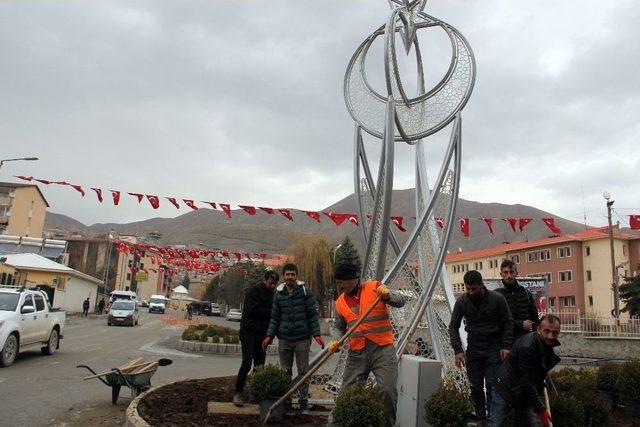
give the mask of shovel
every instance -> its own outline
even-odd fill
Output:
[[[266,425],[271,415],[272,411],[283,403],[296,391],[305,383],[309,380],[314,373],[333,355],[326,349],[324,349],[316,355],[310,363],[310,370],[303,376],[298,375],[294,381],[296,381],[289,391],[273,404],[262,421],[262,425]],[[338,344],[341,346],[355,331],[381,300],[378,296],[371,305],[351,328],[347,330],[345,334],[338,340]]]

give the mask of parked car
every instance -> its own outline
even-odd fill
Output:
[[[221,316],[221,309],[218,303],[212,303],[211,306],[211,315],[214,316]]]
[[[39,347],[44,355],[52,355],[59,347],[59,340],[63,338],[63,330],[66,316],[64,311],[51,308],[45,293],[37,290],[27,290],[23,288],[0,288],[0,342],[2,346],[0,356],[0,366],[5,367],[13,364],[18,353]]]
[[[139,311],[136,302],[132,300],[115,300],[113,303],[108,314],[108,326],[114,324],[127,325],[131,326],[138,325],[139,321]]]
[[[226,316],[226,319],[230,321],[241,321],[242,315],[242,311],[239,309],[230,309]]]
[[[212,305],[210,302],[206,301],[194,301],[190,303],[190,305],[192,310],[192,314],[195,315],[200,315],[211,316],[212,314]]]
[[[167,298],[162,295],[151,295],[150,301],[148,305],[149,309],[149,313],[155,312],[159,312],[163,314],[165,313],[167,302]]]

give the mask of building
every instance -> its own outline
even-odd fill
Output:
[[[157,294],[168,296],[170,293],[170,283],[165,276],[168,274],[163,263],[163,259],[161,254],[151,249],[144,250],[136,250],[132,252],[119,252],[115,254],[116,261],[116,265],[114,285],[114,290],[130,290],[136,292],[140,300],[149,300],[151,295]]]
[[[90,297],[91,305],[90,311],[94,311],[97,301],[98,287],[102,282],[101,280],[50,260],[37,254],[28,253],[3,255],[0,259],[0,284],[10,286],[24,286],[28,288],[36,287],[46,292],[52,306],[59,307],[70,312],[81,312],[83,300]]]
[[[541,276],[546,278],[548,283],[547,290],[548,306],[552,309],[573,309],[585,312],[608,314],[614,307],[614,296],[612,290],[611,254],[608,227],[598,227],[572,234],[548,238],[530,242],[517,242],[480,250],[447,255],[445,260],[447,272],[455,294],[464,293],[463,276],[468,270],[478,270],[486,278],[500,278],[500,263],[505,259],[511,259],[517,264],[519,276]],[[614,225],[614,244],[615,264],[620,267],[618,272],[622,277],[640,274],[640,236],[622,232]]]
[[[87,237],[74,236],[65,238],[67,244],[66,263],[69,267],[91,276],[103,280],[99,288],[99,294],[106,296],[115,288],[116,274],[118,267],[118,258],[113,239],[106,237]]]
[[[36,253],[54,261],[59,261],[64,263],[64,256],[67,246],[67,242],[63,240],[45,239],[36,237],[32,237],[5,235],[0,235],[0,255],[14,254],[19,253]]]
[[[0,234],[5,234],[17,236],[34,237],[42,237],[46,211],[49,205],[44,196],[37,185],[27,184],[0,182]]]

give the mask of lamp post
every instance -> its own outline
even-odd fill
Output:
[[[40,160],[36,157],[26,157],[22,158],[18,158],[6,159],[0,160],[0,169],[2,166],[5,162],[16,161],[35,161]]]
[[[614,241],[613,235],[612,216],[612,207],[615,201],[610,199],[612,198],[607,190],[603,194],[604,199],[606,200],[608,224],[608,230],[610,246],[611,267],[612,275],[612,289],[614,293],[614,311],[616,319],[619,319],[620,312],[619,309],[619,292],[617,276],[617,269],[615,264]]]

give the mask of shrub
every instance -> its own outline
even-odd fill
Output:
[[[183,331],[182,335],[182,339],[185,340],[196,340],[197,338],[197,336],[194,331],[196,330],[187,329]]]
[[[208,324],[199,324],[194,327],[198,330],[202,330],[206,329],[207,325]]]
[[[282,368],[273,364],[268,364],[254,369],[251,376],[250,389],[250,394],[252,402],[257,403],[265,399],[278,398],[284,395],[289,389],[291,385],[291,376]]]
[[[210,325],[205,328],[204,333],[208,336],[212,337],[218,334],[217,331],[217,329],[212,325]]]
[[[207,342],[208,340],[208,336],[204,332],[199,335],[199,340],[202,342]]]
[[[436,391],[426,399],[425,406],[426,413],[425,420],[435,427],[465,427],[470,419],[473,408],[469,399],[468,393],[457,388],[455,384],[441,381],[440,385]]]
[[[576,425],[599,426],[609,425],[611,414],[611,408],[597,392],[597,381],[598,375],[595,370],[584,367],[579,369],[566,368],[550,373],[559,393],[557,397],[550,395],[553,420],[554,424],[572,426]]]
[[[337,397],[333,415],[335,423],[343,427],[376,427],[386,425],[385,413],[383,399],[380,391],[378,387],[366,384],[366,382],[359,382],[350,387],[341,390]]]
[[[211,336],[212,340],[210,341],[213,343],[219,343],[219,337],[216,335]]]
[[[229,339],[228,343],[231,344],[236,344],[240,341],[239,340],[238,336],[233,335],[229,335],[228,338]]]
[[[586,425],[584,406],[577,398],[568,394],[560,394],[551,401],[551,412],[554,425],[570,427],[582,427]]]
[[[616,383],[619,375],[620,367],[618,364],[612,363],[606,363],[599,367],[597,375],[597,387],[599,390],[610,391],[616,391],[617,389]]]
[[[634,360],[621,365],[616,385],[623,398],[627,399],[638,400],[640,399],[640,360]]]

